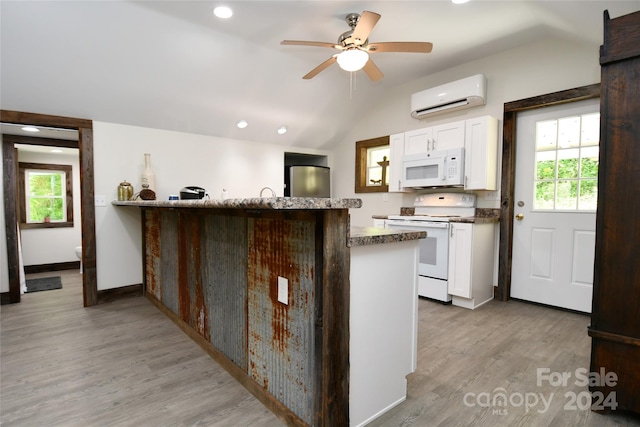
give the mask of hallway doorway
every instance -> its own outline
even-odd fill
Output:
[[[93,167],[93,133],[91,120],[0,110],[0,122],[10,124],[32,125],[55,129],[67,129],[77,131],[78,137],[75,144],[79,151],[81,224],[82,242],[82,260],[84,273],[82,277],[83,305],[88,306],[98,304],[97,289],[94,190]],[[2,134],[4,217],[6,239],[8,290],[0,294],[2,304],[20,302],[20,280],[17,224],[18,220],[17,202],[18,198],[18,164],[15,144],[47,145],[46,139],[42,138],[21,137]],[[55,142],[48,141],[48,145],[55,145]]]

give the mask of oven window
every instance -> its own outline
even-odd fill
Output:
[[[420,263],[422,264],[437,265],[437,237],[428,237],[420,240],[420,248],[419,255]]]

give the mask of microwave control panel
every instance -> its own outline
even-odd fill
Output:
[[[455,181],[456,183],[460,178],[462,174],[462,169],[463,165],[464,157],[462,152],[456,154],[452,154],[445,157],[445,178],[447,182]]]
[[[459,166],[458,158],[456,157],[451,157],[448,159],[447,166],[447,179],[453,179],[456,177]]]

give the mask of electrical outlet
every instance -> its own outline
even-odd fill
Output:
[[[284,304],[288,305],[288,279],[278,276],[278,301]]]
[[[500,200],[500,195],[499,191],[489,191],[485,193],[485,200],[496,201]]]
[[[388,193],[383,193],[382,198],[384,202],[387,202],[389,200],[389,196]]]
[[[96,207],[106,207],[106,196],[102,195],[95,195],[94,198],[94,203]]]

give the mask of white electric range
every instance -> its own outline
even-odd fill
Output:
[[[427,237],[420,240],[418,274],[419,296],[429,298],[447,303],[451,302],[451,297],[448,293],[449,223],[452,218],[467,217],[475,216],[476,198],[475,194],[459,193],[432,193],[415,196],[414,205],[414,215],[391,215],[386,222],[386,228],[419,230],[427,232]]]

